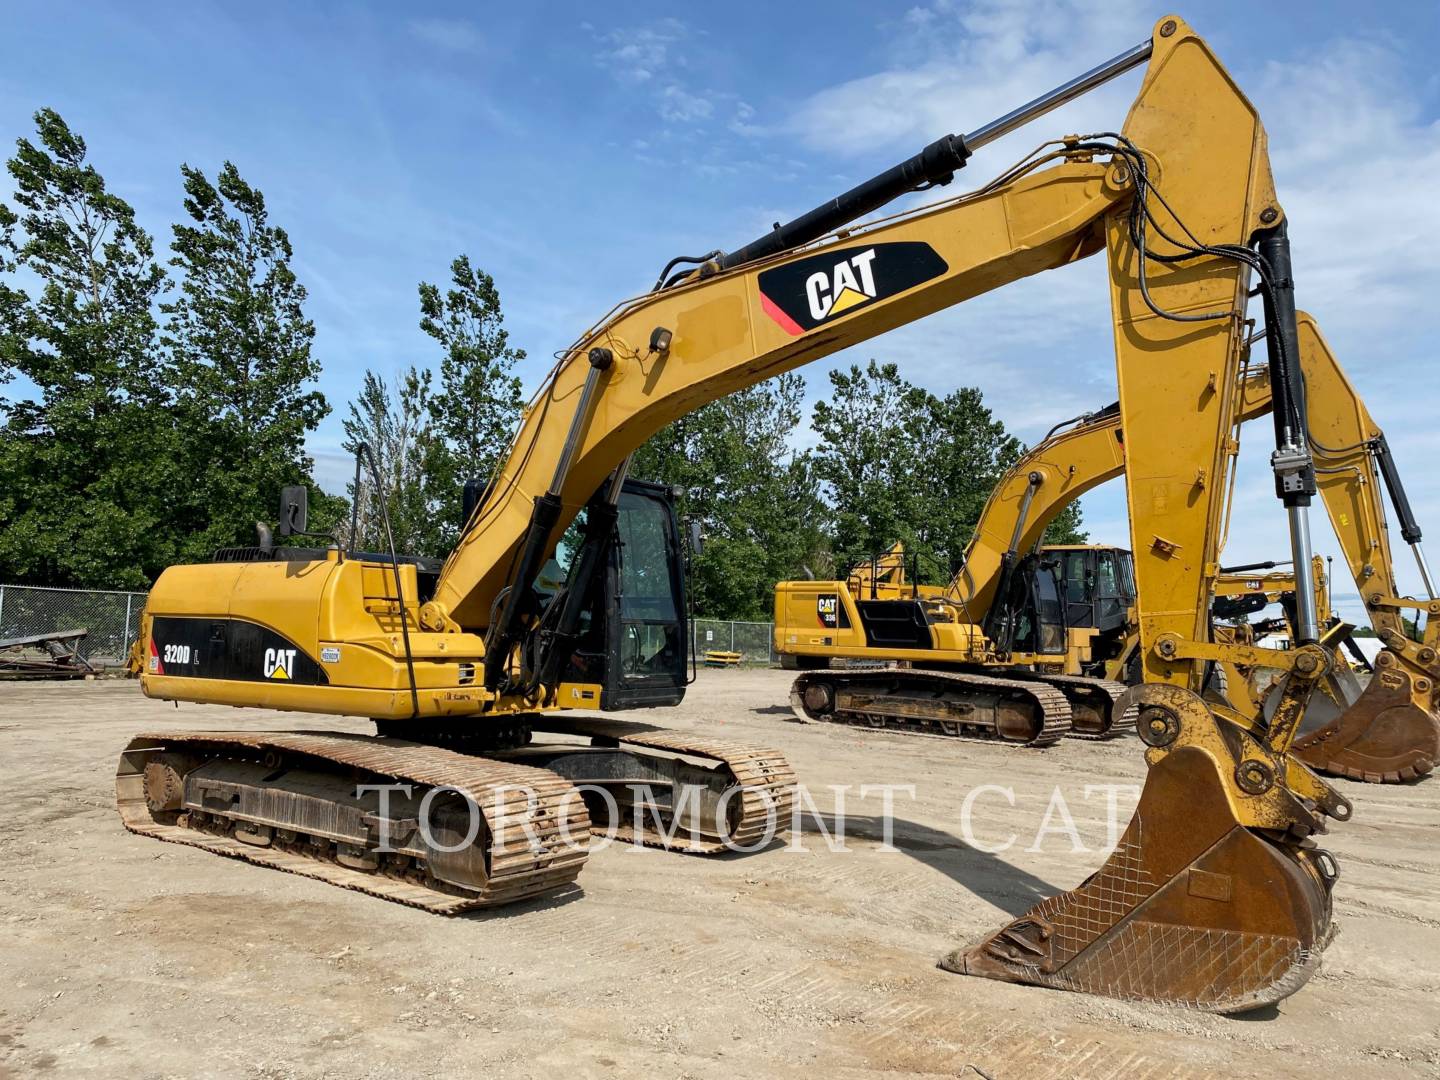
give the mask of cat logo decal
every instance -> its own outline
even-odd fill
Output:
[[[896,242],[830,250],[764,271],[758,277],[761,307],[787,334],[798,336],[844,314],[906,291],[947,272],[948,265],[928,244],[921,242]]]

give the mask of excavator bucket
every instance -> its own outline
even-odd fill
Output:
[[[1215,718],[1197,696],[1177,686],[1136,687],[1141,706],[1140,735],[1148,746],[1149,774],[1135,815],[1108,861],[1078,888],[1046,900],[977,945],[950,953],[939,966],[958,973],[1121,998],[1177,1004],[1223,1013],[1242,1012],[1282,1000],[1309,980],[1331,935],[1331,889],[1337,874],[1334,860],[1306,837],[1323,829],[1323,816],[1349,817],[1349,805],[1311,773],[1241,729]]]
[[[1371,783],[1394,783],[1413,780],[1431,772],[1440,757],[1440,719],[1434,710],[1434,685],[1429,678],[1412,672],[1387,648],[1378,654],[1369,684],[1349,706],[1332,718],[1318,717],[1307,711],[1307,719],[1318,722],[1309,728],[1303,726],[1292,753],[1312,769],[1330,775]]]

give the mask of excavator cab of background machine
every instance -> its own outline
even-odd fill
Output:
[[[1067,615],[1060,560],[1050,555],[1033,553],[1020,559],[1013,572],[1007,575],[1003,595],[999,597],[987,632],[1000,652],[1063,655],[1067,646]]]
[[[1067,626],[1072,629],[1093,629],[1104,632],[1122,629],[1128,624],[1135,599],[1132,553],[1124,549],[1088,546],[1078,547],[1052,547],[1045,549],[1060,560],[1065,591]]]

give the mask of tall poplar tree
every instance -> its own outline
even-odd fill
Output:
[[[309,483],[313,463],[305,452],[304,439],[331,410],[322,393],[313,387],[321,368],[312,351],[316,328],[303,309],[307,294],[291,267],[294,251],[286,231],[270,221],[263,194],[243,179],[234,164],[225,162],[213,183],[198,167],[182,166],[187,222],[173,226],[172,263],[179,282],[175,299],[161,306],[168,318],[163,336],[180,418],[181,460],[192,481],[185,489],[185,511],[180,522],[187,556],[199,558],[218,546],[249,542],[255,520],[274,520],[279,489],[286,484]],[[333,519],[340,508],[323,497],[312,495],[312,518]]]
[[[435,517],[429,546],[443,553],[455,544],[461,525],[463,490],[466,480],[488,478],[507,447],[523,406],[520,381],[512,369],[525,358],[525,352],[511,345],[504,325],[499,293],[491,276],[461,255],[451,263],[450,287],[443,291],[435,284],[421,282],[418,288],[421,313],[420,328],[443,348],[435,391],[427,400],[431,436],[425,467],[425,489]]]
[[[156,348],[154,306],[166,283],[149,235],[137,224],[132,206],[111,191],[89,158],[86,143],[53,109],[35,113],[36,140],[21,138],[7,166],[19,212],[0,206],[0,369],[22,377],[12,395],[0,401],[0,504],[6,524],[0,531],[0,580],[94,587],[144,587],[173,556],[173,543],[165,531],[174,429],[168,421],[168,388]]]

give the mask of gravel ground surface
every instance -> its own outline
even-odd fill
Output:
[[[615,847],[593,853],[576,899],[536,902],[449,920],[296,877],[125,833],[112,807],[115,758],[132,733],[162,727],[370,727],[361,721],[149,702],[131,682],[0,684],[0,756],[7,778],[0,844],[0,1077],[75,1075],[153,1077],[828,1077],[987,1075],[991,1077],[1440,1076],[1440,870],[1435,861],[1440,781],[1385,788],[1343,783],[1356,817],[1326,840],[1343,867],[1336,895],[1340,932],[1315,980],[1276,1009],[1237,1019],[957,977],[935,969],[944,951],[978,939],[1041,896],[1076,884],[1105,858],[1107,793],[1085,786],[1142,782],[1140,745],[1067,742],[1042,752],[792,723],[784,671],[704,671],[683,707],[634,717],[783,748],[830,823],[836,785],[846,785],[847,849],[832,852],[812,818],[796,851],[778,845],[754,855],[707,858]],[[859,785],[915,785],[893,797],[895,851],[884,851],[882,796]],[[959,814],[967,796],[988,783],[1013,788],[1014,806],[994,788],[975,795],[971,844]],[[1078,852],[1058,808],[1035,843],[1057,787],[1073,817]],[[1118,793],[1122,828],[1135,795]],[[1015,844],[997,855],[984,852],[1014,834]]]

